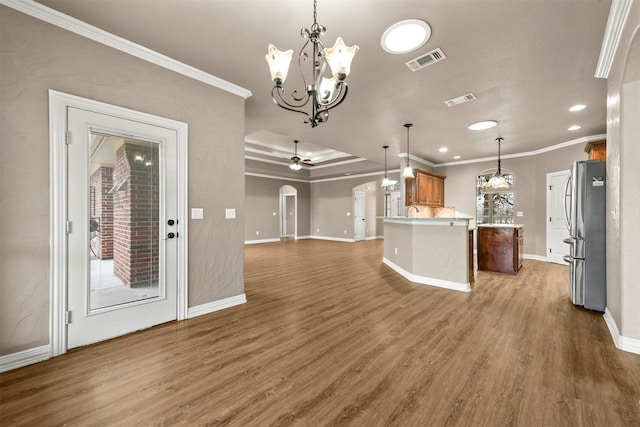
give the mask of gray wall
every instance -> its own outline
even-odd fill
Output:
[[[189,303],[191,307],[243,293],[244,235],[244,99],[172,72],[0,5],[0,38],[2,42],[0,69],[1,128],[0,171],[2,202],[0,208],[0,356],[49,343],[49,232],[49,147],[48,90],[52,89],[185,122],[189,125],[188,159],[189,205],[205,209],[205,220],[189,222]],[[237,208],[237,220],[224,220],[225,208]]]
[[[288,185],[297,189],[297,235],[302,236],[310,236],[310,184],[306,182],[299,182],[283,179],[277,179],[251,176],[247,175],[245,179],[245,241],[280,238],[280,222],[279,191],[282,186]],[[276,216],[272,215],[276,211]]]
[[[574,161],[587,159],[588,155],[584,151],[585,144],[573,145],[533,156],[521,157],[509,159],[502,159],[502,168],[512,171],[515,175],[514,188],[514,210],[523,212],[523,216],[515,219],[516,223],[524,224],[524,254],[546,257],[546,173],[569,169]],[[478,174],[488,169],[497,167],[497,161],[476,163],[435,168],[436,172],[446,176],[445,183],[445,206],[455,206],[457,214],[476,217],[476,206],[475,179]]]
[[[640,340],[640,287],[638,279],[640,275],[640,266],[637,247],[640,240],[640,229],[638,225],[640,206],[640,126],[640,35],[640,2],[635,1],[632,5],[608,79],[607,126],[607,309],[615,321],[621,335],[625,337]]]
[[[384,216],[382,192],[377,190],[382,181],[383,173],[372,176],[366,176],[326,181],[312,182],[311,187],[311,236],[345,239],[353,239],[354,233],[353,213],[354,209],[353,192],[354,188],[368,183],[371,189],[367,194],[367,199],[376,198],[376,216]],[[369,225],[367,237],[374,237],[382,234],[382,222],[377,219],[375,227]],[[398,179],[397,175],[389,174],[390,179]]]

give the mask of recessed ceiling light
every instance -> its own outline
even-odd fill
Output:
[[[569,111],[573,112],[580,111],[586,108],[586,105],[581,104],[577,104],[569,108]]]
[[[454,155],[453,159],[459,159],[462,157],[459,155],[455,156]]]
[[[312,154],[312,152],[308,152],[310,151],[306,152],[307,157],[308,156],[311,156]]]
[[[404,54],[416,50],[425,44],[429,39],[431,35],[431,28],[427,22],[417,19],[408,19],[396,23],[387,28],[383,34],[381,40],[381,46],[387,52],[393,54]]]
[[[439,152],[443,153],[448,151],[448,148],[446,147],[441,147],[440,149],[439,147]]]
[[[573,125],[568,128],[569,131],[573,131],[577,130],[581,128],[581,126],[577,125]]]
[[[485,130],[493,127],[497,125],[497,121],[492,120],[488,120],[486,121],[482,121],[470,124],[468,127],[469,130],[479,131],[480,130]]]

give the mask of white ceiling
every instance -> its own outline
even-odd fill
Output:
[[[272,84],[264,57],[269,43],[298,52],[303,42],[299,31],[313,22],[313,2],[309,0],[96,0],[40,0],[44,4],[83,21],[250,90],[253,94],[246,102],[246,127],[247,155],[284,161],[293,154],[293,139],[300,139],[299,153],[314,152],[326,157],[321,161],[342,161],[353,156],[371,160],[373,169],[384,163],[383,145],[389,145],[389,168],[399,167],[398,154],[406,152],[406,122],[415,123],[411,131],[411,154],[434,163],[450,163],[457,154],[464,160],[496,156],[495,137],[503,136],[502,151],[503,155],[532,151],[606,131],[606,81],[594,77],[611,1],[602,0],[318,0],[318,22],[328,28],[323,41],[328,47],[341,35],[348,45],[360,45],[348,78],[349,92],[346,102],[330,112],[330,120],[315,129],[301,122],[303,116],[278,108],[271,99]],[[416,52],[391,56],[380,47],[380,36],[392,23],[409,18],[423,19],[431,24],[432,38]],[[436,48],[442,49],[447,59],[413,73],[403,63]],[[480,132],[468,131],[467,124],[484,119],[498,120],[498,127]],[[443,101],[471,92],[478,96],[478,100],[448,108]],[[296,71],[292,69],[284,89],[294,89]],[[577,103],[587,104],[587,109],[573,114],[567,109]],[[566,130],[575,123],[583,127],[577,131]],[[450,149],[444,154],[437,150],[444,145]],[[284,154],[289,146],[292,154]]]

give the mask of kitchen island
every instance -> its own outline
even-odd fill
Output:
[[[473,267],[470,263],[469,251],[471,251],[469,235],[469,218],[421,218],[399,217],[384,217],[384,253],[383,262],[397,272],[413,282],[466,292],[470,292],[473,273]]]
[[[477,253],[478,265],[478,270],[482,270],[510,274],[517,274],[522,267],[523,249],[523,241],[524,229],[522,224],[478,224],[478,249]]]

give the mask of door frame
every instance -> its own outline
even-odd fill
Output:
[[[49,89],[50,185],[50,335],[49,340],[50,356],[56,356],[67,352],[67,280],[68,276],[67,259],[66,218],[68,219],[66,177],[68,168],[66,150],[67,109],[72,107],[174,130],[177,138],[177,160],[178,189],[177,202],[179,238],[177,242],[178,246],[177,285],[177,320],[186,319],[188,306],[188,276],[187,272],[188,252],[188,234],[187,197],[188,193],[187,170],[187,147],[188,125],[185,123],[72,95]]]
[[[287,233],[285,222],[286,217],[288,222],[286,203],[287,197],[293,197],[294,207],[294,233],[293,238],[297,240],[297,192],[288,192],[286,193],[280,193],[280,238],[285,238],[290,237]]]
[[[363,190],[353,190],[353,199],[354,201],[353,208],[354,236],[353,234],[354,241],[361,241],[366,240],[367,236],[366,229],[366,224],[367,214],[366,216],[367,205],[366,203],[367,191]],[[356,213],[358,212],[357,206],[358,202],[358,196],[361,196],[363,201],[363,209],[364,213],[363,217],[365,218],[364,230],[362,238],[357,237],[357,230],[359,222],[357,221],[357,217]]]
[[[571,177],[571,169],[561,170],[562,171],[551,172],[546,174],[546,215],[545,219],[546,225],[546,242],[545,255],[546,261],[551,262],[556,262],[551,260],[548,252],[550,248],[552,237],[553,232],[552,222],[546,219],[554,215],[551,211],[552,201],[552,192],[548,190],[551,185],[551,181],[552,177],[557,176],[562,176],[566,175]],[[563,188],[558,190],[564,194],[566,188]]]

